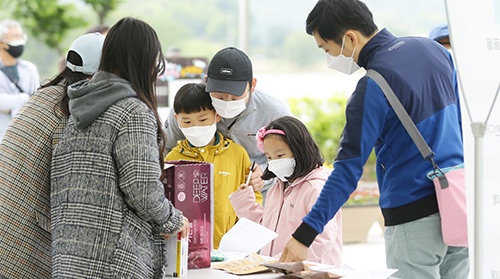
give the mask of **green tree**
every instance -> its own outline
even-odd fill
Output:
[[[336,94],[327,98],[302,97],[289,99],[289,104],[293,114],[304,122],[325,158],[325,164],[332,165],[337,156],[340,140],[346,121],[345,114],[347,98],[340,94]],[[362,180],[371,181],[375,180],[375,170],[376,158],[373,150],[364,168]]]
[[[100,25],[103,25],[108,15],[111,11],[115,10],[122,1],[120,0],[85,0],[86,3],[90,5],[97,14],[98,16],[98,21]]]
[[[23,27],[33,36],[44,43],[49,47],[55,49],[60,55],[66,51],[66,39],[72,30],[81,28],[89,25],[89,23],[81,13],[82,5],[89,5],[94,10],[98,17],[99,24],[103,24],[106,17],[112,11],[121,3],[121,0],[85,0],[82,2],[75,1],[43,0],[20,0],[14,1],[4,0],[0,0],[0,8],[10,10],[13,17],[22,23]]]
[[[327,164],[332,164],[337,155],[337,150],[339,146],[339,140],[346,121],[344,113],[346,106],[346,98],[338,94],[327,98],[321,99],[307,96],[299,98],[293,98],[289,99],[289,104],[293,113],[297,118],[301,119],[308,128],[323,154]]]
[[[22,23],[24,29],[29,30],[32,35],[43,42],[51,48],[56,49],[60,54],[64,51],[61,44],[71,29],[82,26],[86,23],[81,16],[77,16],[76,10],[73,4],[63,4],[56,0],[25,0],[9,1],[3,0],[3,5],[10,8],[14,17]]]

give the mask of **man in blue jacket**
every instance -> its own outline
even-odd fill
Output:
[[[433,183],[425,175],[432,170],[432,164],[423,158],[386,99],[380,87],[370,78],[362,77],[347,104],[346,113],[347,119],[333,171],[329,177],[320,196],[310,212],[296,230],[285,247],[281,261],[295,261],[304,259],[307,254],[307,248],[353,192],[362,173],[364,164],[374,147],[377,157],[377,176],[380,193],[380,205],[385,221],[386,267],[400,270],[394,276],[401,278],[467,278],[469,270],[467,247],[448,247],[443,241],[438,207]],[[427,38],[406,37],[398,38],[385,29],[379,31],[373,20],[371,12],[364,3],[357,0],[320,0],[309,14],[306,23],[306,32],[313,36],[318,46],[327,53],[328,67],[349,74],[361,67],[378,71],[387,81],[435,154],[434,160],[442,168],[463,163],[463,147],[460,110],[457,87],[456,74],[450,54],[435,42]]]

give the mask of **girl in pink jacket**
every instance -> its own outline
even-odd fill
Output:
[[[262,179],[278,178],[276,183],[268,192],[264,206],[256,202],[254,192],[251,186],[241,185],[241,189],[231,194],[229,198],[239,218],[243,217],[259,223],[276,232],[279,236],[263,248],[260,253],[264,255],[279,258],[288,238],[300,224],[315,203],[330,172],[322,167],[324,160],[316,144],[304,124],[299,120],[293,117],[285,116],[272,121],[269,125],[260,129],[256,135],[258,147],[268,158],[268,167],[264,172]],[[310,247],[307,260],[342,267],[342,228],[341,211],[339,211],[333,219],[325,226],[324,230],[314,241]]]

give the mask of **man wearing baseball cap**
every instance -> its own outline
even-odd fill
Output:
[[[265,156],[257,147],[255,136],[259,128],[265,126],[275,119],[283,116],[292,114],[287,104],[275,98],[256,89],[257,79],[253,77],[252,64],[247,54],[235,47],[226,47],[215,54],[208,65],[206,91],[210,96],[214,107],[221,118],[217,125],[218,131],[227,137],[244,147],[252,160],[258,165],[252,173],[250,184],[257,190],[261,189],[264,198],[267,190],[272,184],[261,179],[262,171],[267,166],[267,160]],[[182,133],[176,124],[172,109],[166,124],[167,141],[166,145],[167,151],[174,147],[177,141],[184,138]]]
[[[430,38],[437,42],[446,48],[446,49],[451,50],[451,45],[449,35],[448,25],[446,24],[441,24],[433,28],[429,34],[429,38]]]

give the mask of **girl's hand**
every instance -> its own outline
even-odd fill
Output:
[[[254,169],[254,170],[251,175],[250,181],[248,185],[253,187],[254,191],[259,191],[263,188],[264,184],[264,179],[263,181],[261,177],[263,173],[263,172],[259,165],[255,164]],[[241,189],[245,189],[241,186],[240,187]]]
[[[239,188],[241,190],[243,190],[247,188],[248,187],[250,186],[246,184],[241,184]]]
[[[241,191],[245,189],[250,187],[252,190],[253,191],[254,191],[252,187],[253,187],[253,186],[245,184],[241,184],[238,191]]]

